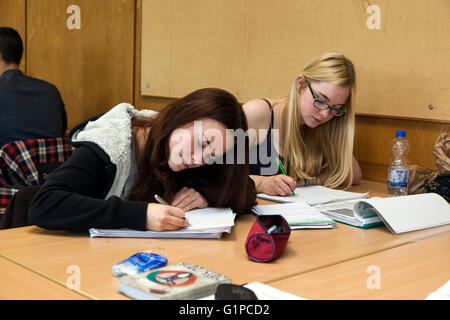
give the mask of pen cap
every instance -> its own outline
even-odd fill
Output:
[[[278,258],[283,251],[287,244],[291,231],[290,227],[284,218],[280,215],[262,215],[257,217],[249,232],[245,245],[246,251],[250,259],[256,262],[268,262]],[[278,230],[281,225],[281,232],[276,231],[268,234],[267,226],[276,225]]]

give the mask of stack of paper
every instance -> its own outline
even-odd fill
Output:
[[[276,202],[286,203],[295,202],[305,202],[312,206],[322,204],[339,201],[366,198],[368,197],[368,193],[358,193],[332,189],[322,186],[308,186],[306,187],[299,187],[295,189],[295,195],[290,194],[284,197],[280,196],[273,196],[265,194],[257,194],[258,198],[264,199]]]
[[[91,237],[116,237],[139,238],[221,238],[223,233],[229,233],[234,225],[234,220],[236,215],[231,209],[211,208],[207,208],[203,209],[197,209],[186,212],[186,218],[189,222],[189,226],[176,231],[165,231],[161,232],[151,231],[140,231],[128,229],[101,229],[91,228],[89,231]]]
[[[255,206],[252,211],[257,215],[271,215],[278,214],[283,216],[288,223],[291,229],[320,228],[335,228],[336,224],[333,220],[323,214],[303,201],[299,202],[268,205]]]

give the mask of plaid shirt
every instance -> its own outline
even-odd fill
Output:
[[[69,145],[67,137],[62,138],[54,138],[17,141],[4,145],[0,150],[0,214],[4,213],[8,203],[15,193],[20,190],[20,187],[8,185],[5,176],[6,169],[13,173],[16,179],[24,186],[37,185],[40,183],[38,166],[47,163],[59,163],[63,162],[69,158],[74,148]]]

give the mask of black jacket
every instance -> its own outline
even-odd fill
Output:
[[[48,176],[46,181],[33,200],[29,209],[28,218],[30,223],[49,229],[60,229],[74,231],[85,231],[91,228],[129,228],[140,230],[146,230],[146,217],[147,203],[120,199],[119,197],[113,196],[106,200],[105,199],[113,183],[116,172],[116,167],[105,152],[94,143],[81,142],[72,144],[77,148],[70,158]],[[69,136],[69,140],[75,131],[83,127],[90,121],[97,119],[100,115],[82,123],[72,130]]]
[[[52,138],[64,136],[67,128],[67,122],[65,106],[58,90],[55,86],[45,81],[26,76],[19,70],[8,70],[3,73],[0,78],[0,147],[15,140],[22,140],[44,138]]]

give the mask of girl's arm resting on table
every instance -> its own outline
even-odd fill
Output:
[[[107,175],[107,170],[115,170],[115,166],[109,161],[103,159],[88,147],[82,146],[75,151],[69,159],[51,173],[33,200],[29,210],[29,222],[48,229],[61,229],[73,231],[85,231],[91,228],[130,228],[140,230],[146,230],[146,223],[147,203],[134,201],[123,200],[118,197],[113,196],[106,200],[104,198],[110,187]]]

